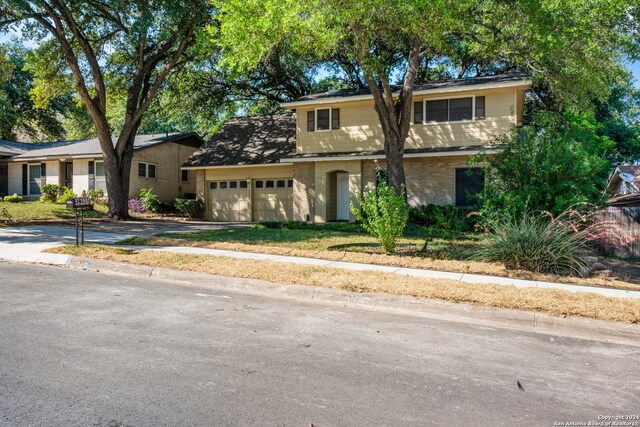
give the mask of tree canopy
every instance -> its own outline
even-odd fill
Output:
[[[340,57],[357,65],[373,97],[375,109],[383,131],[390,183],[399,191],[404,182],[402,158],[409,127],[413,88],[416,78],[435,78],[444,71],[459,70],[459,76],[492,74],[512,70],[526,71],[556,95],[555,99],[562,105],[584,107],[594,99],[606,99],[611,81],[623,72],[620,60],[623,54],[634,54],[637,22],[633,18],[637,6],[631,2],[615,0],[575,0],[560,2],[553,0],[518,0],[514,1],[446,0],[416,1],[384,0],[352,0],[337,2],[321,0],[221,0],[216,3],[219,11],[209,33],[218,40],[224,55],[223,61],[232,71],[241,72],[254,68],[274,51],[284,46],[296,55],[330,63]],[[394,92],[391,85],[400,81],[400,92]]]

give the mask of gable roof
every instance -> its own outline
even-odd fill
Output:
[[[621,179],[620,174],[623,173],[629,174],[635,176],[633,183],[634,187],[640,190],[640,165],[619,165],[611,174],[607,186],[607,191],[613,191],[617,186]]]
[[[420,95],[432,93],[443,93],[467,90],[525,86],[530,86],[532,82],[529,76],[523,73],[510,73],[501,75],[470,78],[455,79],[415,84],[413,95]],[[313,94],[298,98],[280,105],[284,108],[290,108],[303,105],[326,103],[341,101],[350,101],[372,99],[371,91],[367,88],[355,90],[339,90]],[[402,87],[401,85],[392,85],[391,87],[394,93],[399,93]]]
[[[11,157],[10,161],[23,161],[35,159],[71,157],[74,158],[83,157],[102,156],[102,152],[99,141],[97,138],[86,140],[82,140],[40,143],[34,144],[24,144],[30,146],[29,149]],[[134,142],[134,150],[136,151],[160,144],[171,142],[194,147],[195,148],[200,147],[204,142],[196,133],[177,133],[166,135],[137,135]],[[113,143],[117,143],[115,137]]]
[[[296,118],[294,113],[278,114],[231,118],[224,124],[220,128],[205,145],[198,150],[182,165],[187,168],[244,165],[254,165],[278,163],[280,159],[295,152],[296,130]]]

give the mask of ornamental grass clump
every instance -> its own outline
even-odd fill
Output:
[[[408,219],[408,211],[404,196],[404,188],[399,196],[397,195],[395,189],[387,184],[385,180],[379,180],[377,188],[366,188],[362,196],[358,201],[361,209],[356,208],[352,203],[351,207],[351,211],[361,223],[363,229],[368,232],[379,241],[383,249],[387,253],[393,253],[397,245],[397,239],[402,236]]]
[[[520,216],[510,216],[504,215],[484,220],[489,234],[485,246],[479,248],[471,257],[479,261],[502,262],[509,270],[526,270],[534,272],[564,275],[578,275],[587,265],[585,257],[592,254],[592,247],[599,242],[614,237],[624,246],[631,241],[614,222],[599,219],[597,211],[582,213],[572,208],[566,210],[556,217],[548,212],[537,213],[525,212]]]

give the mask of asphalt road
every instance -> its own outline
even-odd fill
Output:
[[[133,279],[48,267],[0,262],[0,426],[128,426],[285,425],[289,426],[372,425],[552,425],[556,422],[596,421],[600,416],[640,414],[640,348],[614,345],[393,314],[279,300],[148,280]]]

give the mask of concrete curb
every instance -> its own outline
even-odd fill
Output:
[[[306,302],[312,302],[363,309],[405,314],[440,320],[451,321],[551,335],[629,345],[640,347],[640,325],[629,324],[576,317],[556,317],[540,313],[456,303],[377,293],[357,293],[327,288],[273,283],[255,279],[246,279],[122,263],[103,260],[71,257],[63,267],[115,275],[162,280],[182,285],[204,287],[221,290]]]

